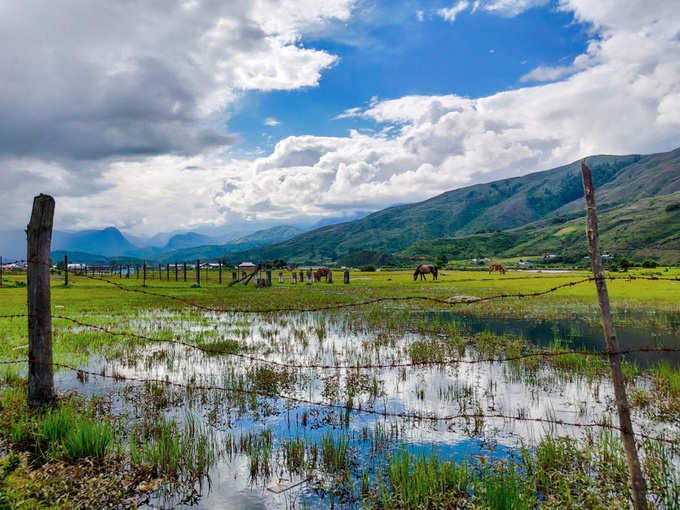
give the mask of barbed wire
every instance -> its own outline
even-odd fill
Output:
[[[207,345],[198,345],[176,339],[160,339],[138,333],[112,330],[103,326],[84,322],[73,318],[61,315],[52,315],[51,318],[69,321],[79,326],[94,329],[113,336],[125,336],[157,343],[170,343],[198,350],[210,354],[221,354],[254,362],[292,369],[348,370],[359,370],[382,369],[463,364],[477,364],[481,363],[518,361],[536,357],[544,357],[549,358],[570,355],[601,356],[624,355],[642,353],[680,352],[680,348],[663,346],[634,348],[615,351],[570,350],[531,352],[503,358],[490,356],[486,358],[466,359],[456,358],[410,362],[377,363],[373,364],[351,364],[339,365],[306,363],[308,364],[301,364],[282,362],[240,353],[236,353],[216,348],[212,348]]]
[[[114,380],[118,382],[124,381],[146,384],[157,384],[180,388],[190,391],[217,391],[256,397],[277,399],[303,405],[367,414],[387,418],[394,418],[435,423],[440,422],[448,422],[460,419],[475,419],[479,420],[494,419],[501,419],[510,421],[529,422],[579,428],[604,428],[626,433],[621,427],[606,422],[593,422],[585,423],[571,422],[559,419],[554,419],[508,415],[500,413],[487,414],[483,413],[459,413],[442,416],[408,412],[391,412],[386,409],[381,410],[356,406],[348,404],[341,404],[320,401],[288,395],[251,389],[228,387],[213,385],[185,384],[165,379],[133,377],[115,373],[109,374],[78,368],[62,363],[48,363],[28,359],[28,363],[53,366],[74,372],[81,378],[88,376]],[[674,445],[680,444],[680,440],[675,440],[660,436],[653,436],[641,432],[637,432],[632,434],[640,439],[663,442]]]

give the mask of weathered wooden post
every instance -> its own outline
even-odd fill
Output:
[[[299,271],[299,279],[300,283],[304,283],[304,273],[303,271]]]
[[[232,282],[236,282],[238,279],[238,273],[236,271],[232,271]]]
[[[28,402],[31,407],[52,403],[55,399],[53,376],[51,305],[51,295],[49,273],[50,267],[49,263],[55,202],[51,196],[41,194],[34,198],[32,213],[27,229],[27,282],[28,330]]]
[[[178,264],[176,261],[174,265],[175,273],[175,281],[178,282],[178,275],[179,271],[178,268]]]
[[[611,372],[623,444],[626,454],[629,473],[629,481],[631,488],[635,510],[648,510],[646,491],[646,483],[643,476],[638,456],[622,370],[617,336],[613,320],[599,244],[598,223],[594,189],[591,170],[583,159],[581,165],[587,217],[586,233],[589,246],[592,270],[594,275],[601,315],[601,320],[603,327]]]
[[[291,275],[291,283],[293,284],[297,284],[297,272],[293,271]]]
[[[313,273],[311,269],[309,270],[307,270],[307,284],[310,285],[312,284],[313,278]]]
[[[126,270],[126,279],[129,279],[130,277],[130,266],[128,263]]]
[[[200,278],[200,259],[197,259],[196,262],[196,283],[200,286],[201,281]]]
[[[219,283],[221,286],[222,282],[222,262],[221,260],[218,262],[219,266]]]
[[[272,272],[271,270],[267,270],[265,273],[265,284],[267,287],[271,287],[272,283]]]
[[[350,282],[350,275],[349,270],[345,270],[343,276],[343,280],[344,284],[349,284]]]
[[[332,271],[329,270],[327,274],[326,275],[326,282],[329,283],[333,283],[333,278]]]
[[[64,286],[68,287],[69,279],[68,257],[65,253],[64,258]]]
[[[119,267],[119,277],[121,280],[123,276],[122,272],[123,274],[122,267],[122,263]]]
[[[135,271],[137,281],[139,279],[140,269],[139,265],[137,263],[135,266]]]
[[[147,286],[146,285],[147,271],[147,267],[145,259],[143,262],[143,287]]]
[[[283,272],[280,271],[278,274],[278,283],[283,283],[284,281]]]
[[[187,280],[187,264],[185,261],[183,264],[183,279],[185,283]]]
[[[170,263],[167,263],[166,266],[166,281],[170,281]]]

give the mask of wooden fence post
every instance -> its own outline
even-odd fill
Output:
[[[238,273],[236,271],[232,271],[232,282],[236,282],[238,279]]]
[[[278,281],[279,283],[283,283],[284,282],[283,277],[283,272],[280,271],[278,274]]]
[[[196,283],[200,286],[201,281],[200,278],[200,259],[197,259],[196,262]]]
[[[626,454],[629,473],[629,481],[633,497],[633,505],[636,510],[648,510],[646,491],[646,484],[642,472],[635,443],[634,433],[627,398],[624,379],[621,366],[621,358],[619,354],[612,354],[619,351],[618,341],[612,315],[600,250],[598,232],[598,223],[594,188],[591,170],[582,159],[581,165],[587,216],[586,233],[589,246],[592,270],[594,274],[604,333],[612,377],[617,408],[623,444]]]
[[[332,271],[329,270],[327,274],[326,275],[326,279],[327,283],[333,283],[333,276]]]
[[[297,284],[297,275],[296,271],[293,271],[291,277],[291,283],[293,284]]]
[[[183,277],[185,283],[187,280],[187,264],[185,261],[183,264]]]
[[[219,276],[218,281],[221,286],[222,282],[222,261],[220,260],[218,261],[219,267]]]
[[[126,270],[126,279],[129,279],[130,277],[130,266],[128,263]]]
[[[271,270],[267,270],[265,273],[265,283],[267,287],[271,287],[272,283],[272,272]]]
[[[175,262],[175,280],[177,283],[178,279],[178,264],[179,263]]]
[[[31,407],[52,403],[55,399],[53,376],[51,305],[51,296],[49,272],[50,268],[49,262],[55,202],[51,196],[41,194],[34,198],[32,213],[27,229],[27,272],[28,290],[27,294],[28,314],[28,402]]]
[[[349,284],[350,282],[350,277],[349,270],[345,270],[344,273],[343,278],[344,284]]]
[[[147,286],[146,285],[147,271],[147,267],[145,259],[143,262],[143,287]]]
[[[68,257],[65,253],[64,258],[64,286],[67,287],[69,282],[69,278]]]
[[[307,270],[307,284],[311,285],[313,280],[313,274],[312,270]]]

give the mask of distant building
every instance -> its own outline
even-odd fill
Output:
[[[529,261],[521,261],[517,263],[518,266],[525,267],[533,267],[534,265],[534,263]]]
[[[244,271],[250,271],[255,270],[257,269],[257,265],[251,262],[243,262],[238,265],[238,269]]]

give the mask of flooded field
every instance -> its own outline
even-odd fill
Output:
[[[524,352],[532,346],[597,347],[597,330],[592,326],[556,321],[482,319],[467,315],[399,312],[366,314],[237,315],[156,310],[141,312],[116,326],[163,339],[179,338],[202,349],[165,342],[140,346],[117,345],[107,354],[92,357],[85,370],[115,376],[119,381],[62,372],[57,377],[58,388],[109,399],[113,414],[124,415],[129,427],[142,429],[170,423],[192,431],[186,441],[201,444],[206,451],[193,468],[154,492],[147,505],[156,508],[305,508],[362,507],[362,495],[377,490],[386,467],[400,455],[433,456],[442,461],[480,465],[499,460],[518,466],[548,438],[569,437],[584,442],[616,441],[617,431],[523,420],[535,418],[579,424],[616,423],[614,401],[604,359],[597,357],[583,361],[533,358],[515,362],[485,361],[501,352]],[[678,422],[658,422],[648,406],[633,413],[637,431],[674,438],[680,433]],[[152,379],[213,389],[189,389],[161,384],[140,384],[126,378]],[[457,359],[462,363],[389,367],[375,365],[406,364]],[[621,328],[622,344],[635,343],[639,330]],[[653,389],[652,379],[637,378],[641,391]],[[657,333],[680,346],[680,338],[672,331]],[[373,366],[369,368],[319,368],[315,366]],[[261,358],[258,362],[245,359],[240,354]],[[132,442],[144,443],[143,432]],[[326,404],[316,406],[296,399]],[[645,353],[631,361],[642,362]]]
[[[12,317],[0,322],[0,410],[0,483],[0,502],[32,501],[31,508],[232,508],[255,509],[319,508],[378,509],[437,508],[503,509],[556,508],[627,508],[630,504],[626,459],[621,443],[607,357],[591,353],[603,350],[602,332],[592,286],[570,286],[534,299],[516,298],[450,307],[447,298],[543,291],[584,277],[578,274],[496,278],[471,274],[443,274],[438,282],[413,282],[411,273],[358,274],[351,285],[295,286],[277,283],[269,290],[213,285],[197,288],[163,281],[142,289],[136,281],[120,285],[80,278],[66,288],[55,282],[53,289],[55,384],[60,399],[54,409],[34,411],[26,407],[26,320]],[[651,503],[657,508],[680,509],[680,312],[676,281],[632,282],[615,280],[610,283],[620,344],[623,349],[667,347],[672,351],[627,353],[623,367],[633,421]],[[0,313],[17,314],[25,308],[25,290],[18,286],[3,290]],[[339,311],[248,313],[248,309],[329,307],[343,305]],[[390,300],[356,307],[351,304],[392,297],[415,296],[415,301]],[[418,296],[437,297],[438,303],[417,302]],[[238,307],[239,313],[205,310]]]

